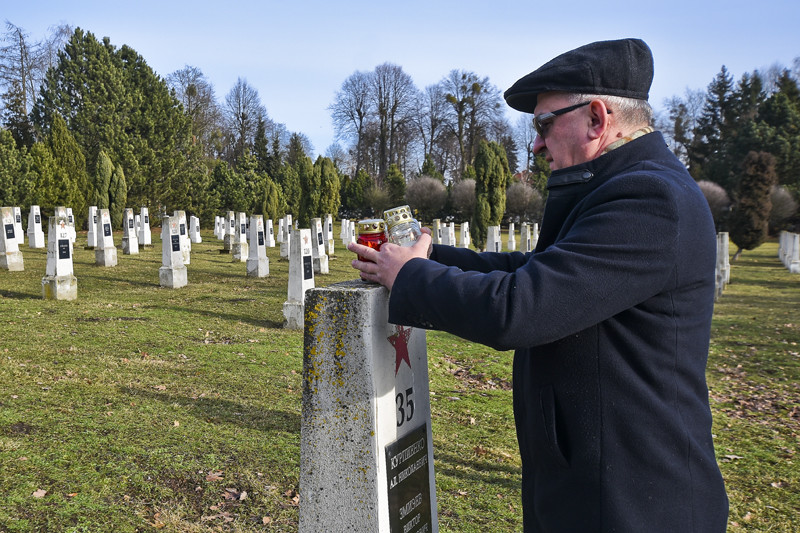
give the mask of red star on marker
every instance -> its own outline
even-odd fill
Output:
[[[397,332],[387,338],[395,349],[396,353],[396,366],[395,373],[396,375],[403,360],[405,361],[411,369],[407,343],[413,328],[406,328],[403,326],[397,325]]]

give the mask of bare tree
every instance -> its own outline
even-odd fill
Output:
[[[414,105],[417,100],[417,90],[410,76],[402,70],[401,66],[385,63],[376,67],[374,74],[371,78],[372,86],[371,96],[377,116],[378,126],[377,148],[378,164],[378,183],[381,184],[390,165],[399,162],[399,156],[403,142],[403,135],[408,136],[412,130],[408,126],[411,121]]]
[[[473,72],[453,70],[440,82],[448,105],[448,127],[455,138],[458,148],[457,175],[456,180],[460,179],[467,165],[472,164],[480,140],[485,139],[494,122],[502,120],[503,106],[499,91],[486,77],[480,78]]]
[[[370,95],[373,74],[364,72],[356,71],[343,82],[341,90],[336,93],[334,103],[328,108],[331,112],[337,139],[353,141],[355,146],[353,175],[361,169],[366,168],[367,146],[366,131],[373,107]]]
[[[213,141],[218,131],[222,129],[222,115],[216,100],[213,86],[199,68],[187,65],[182,69],[178,70],[167,76],[166,80],[183,106],[185,114],[190,118],[192,126],[192,133],[196,141],[200,142],[206,155],[213,155]]]
[[[530,170],[534,159],[533,147],[536,137],[536,132],[533,123],[533,116],[528,114],[523,114],[517,120],[515,130],[515,136],[517,145],[520,155],[520,160],[524,162],[524,170]]]
[[[30,41],[29,34],[19,27],[7,21],[5,31],[2,36],[3,45],[0,49],[0,83],[7,88],[13,87],[18,91],[22,106],[27,114],[29,113],[34,103],[41,70],[38,55],[39,45]]]
[[[541,219],[543,204],[543,200],[540,192],[529,185],[521,182],[517,182],[510,185],[507,190],[506,199],[506,215],[511,221],[518,222],[524,221],[531,222]]]
[[[454,215],[463,221],[468,221],[472,219],[476,201],[475,192],[475,187],[476,183],[474,179],[461,179],[452,186],[451,193],[451,202],[454,213]]]
[[[260,120],[268,121],[266,110],[262,104],[257,90],[249,85],[245,79],[238,78],[236,83],[226,96],[223,111],[232,144],[232,153],[230,159],[233,163],[247,153],[252,144]]]

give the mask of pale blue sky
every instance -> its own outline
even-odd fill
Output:
[[[642,37],[654,51],[655,75],[650,101],[659,110],[666,98],[684,93],[685,89],[704,89],[724,64],[737,80],[744,73],[779,63],[788,67],[800,53],[800,3],[796,0],[729,1],[677,0],[656,3],[639,0],[542,2],[511,0],[406,0],[401,2],[289,0],[206,2],[136,0],[132,2],[4,0],[0,18],[24,28],[34,41],[43,38],[51,26],[66,23],[91,32],[99,39],[107,35],[115,46],[131,45],[162,78],[188,64],[200,68],[213,84],[218,100],[222,100],[240,76],[257,89],[271,119],[309,136],[317,154],[323,153],[335,138],[328,108],[344,80],[356,70],[369,71],[385,61],[400,65],[420,89],[439,81],[453,68],[487,76],[502,92],[519,78],[558,54],[591,41],[629,37]],[[514,124],[519,114],[509,109],[508,118]]]

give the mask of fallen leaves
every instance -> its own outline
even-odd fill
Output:
[[[47,491],[43,489],[39,489],[35,491],[34,491],[32,495],[32,497],[39,499],[43,498],[47,493]]]

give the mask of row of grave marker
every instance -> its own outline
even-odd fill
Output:
[[[781,231],[779,239],[778,257],[786,268],[792,273],[800,273],[800,234],[785,231]]]

